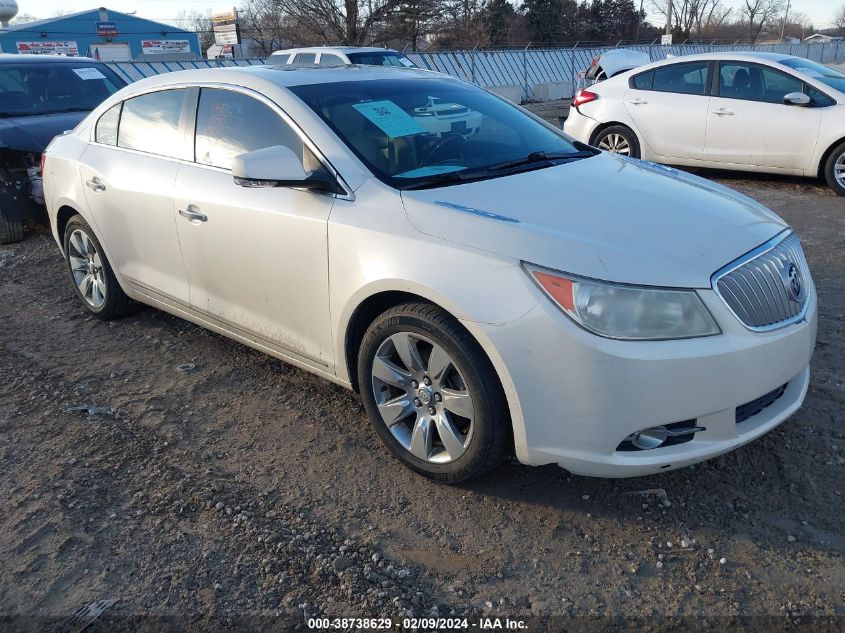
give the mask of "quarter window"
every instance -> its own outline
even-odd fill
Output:
[[[183,135],[179,125],[186,91],[182,89],[160,91],[128,99],[123,103],[117,143],[119,147],[127,148],[175,158],[183,158]]]
[[[121,103],[118,103],[103,114],[97,122],[95,130],[95,138],[97,142],[113,146],[117,145],[118,135],[118,126],[120,117]]]
[[[663,92],[697,95],[706,95],[709,91],[710,62],[693,62],[689,63],[673,64],[655,69],[652,86],[652,90]]]
[[[782,104],[784,96],[793,92],[803,92],[804,84],[801,80],[776,70],[752,64],[742,63],[720,63],[719,83],[720,97],[728,98]]]
[[[315,169],[316,162],[299,137],[270,107],[249,96],[231,90],[203,88],[200,93],[195,142],[195,159],[197,163],[231,170],[232,160],[237,155],[272,146],[285,146],[291,149],[302,159],[306,169]]]

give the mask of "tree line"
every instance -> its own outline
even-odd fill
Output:
[[[663,35],[668,0],[519,0],[517,4],[509,0],[244,0],[240,7],[241,36],[253,41],[263,53],[293,46],[333,44],[383,46],[409,51],[490,48],[554,47],[581,44],[616,44],[620,42],[651,42]],[[813,25],[805,15],[793,10],[786,0],[740,0],[729,5],[723,0],[672,0],[673,41],[757,43],[792,38],[802,39],[813,32]],[[210,17],[196,13],[181,16],[182,22],[193,21],[193,27],[200,33],[204,50],[213,43]],[[832,15],[838,29],[845,33],[845,9],[845,4]],[[645,19],[650,15],[656,25]]]

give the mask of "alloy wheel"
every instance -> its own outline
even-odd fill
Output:
[[[620,134],[612,133],[603,137],[599,143],[598,147],[602,150],[624,155],[630,155],[630,145],[626,138]]]
[[[845,187],[845,153],[842,153],[837,159],[834,165],[833,172],[834,170],[834,177],[840,186]]]
[[[106,298],[106,278],[101,257],[93,241],[83,230],[77,229],[72,232],[68,242],[69,248],[68,256],[73,277],[81,295],[88,305],[98,310],[104,305]]]
[[[450,463],[461,457],[471,442],[474,427],[475,407],[466,383],[455,362],[440,345],[419,334],[407,332],[399,332],[388,337],[381,343],[374,358],[371,372],[374,397],[381,418],[393,436],[406,450],[419,459],[433,463]]]

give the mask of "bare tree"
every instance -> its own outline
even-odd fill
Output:
[[[389,18],[393,17],[402,4],[402,0],[276,0],[298,29],[309,38],[318,42],[351,45],[364,45],[372,42],[375,31],[385,25]]]
[[[733,11],[722,4],[722,0],[672,0],[672,23],[686,37],[701,37],[705,32],[717,30],[723,26]],[[667,0],[651,0],[651,4],[654,9],[666,16],[669,4]]]
[[[845,31],[845,3],[835,11],[834,16],[834,25],[840,33],[841,32]]]
[[[198,34],[200,45],[200,50],[205,51],[215,43],[213,29],[212,21],[209,13],[204,13],[200,11],[181,11],[174,20],[177,26],[180,28],[192,31]]]
[[[784,8],[783,0],[744,0],[744,4],[740,8],[740,14],[745,18],[749,39],[752,44],[756,42],[763,28],[775,21],[782,12]]]

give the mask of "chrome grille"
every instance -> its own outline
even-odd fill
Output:
[[[810,273],[798,237],[793,233],[784,233],[714,274],[714,289],[739,320],[748,327],[755,330],[771,330],[801,319],[806,309],[811,285]]]

